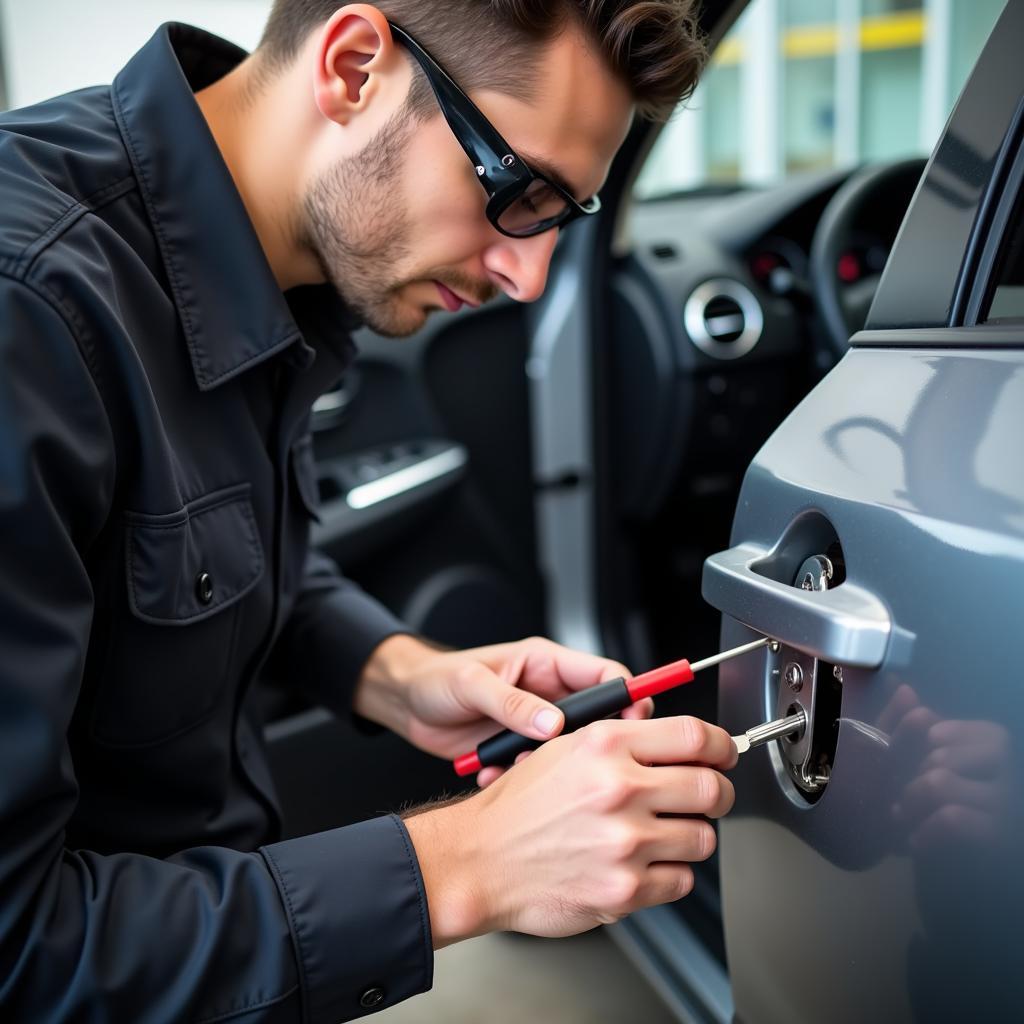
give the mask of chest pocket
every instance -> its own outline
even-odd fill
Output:
[[[264,570],[264,557],[250,499],[250,485],[246,483],[206,495],[167,515],[125,514],[125,602],[117,601],[93,721],[93,738],[110,745],[139,746],[164,741],[200,723],[214,711],[232,674],[240,599],[256,585]]]

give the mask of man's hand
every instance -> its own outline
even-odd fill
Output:
[[[736,749],[726,731],[693,718],[675,717],[652,721],[602,721],[544,745],[484,791],[464,801],[410,816],[406,821],[425,879],[435,947],[491,930],[514,930],[549,937],[565,936],[618,920],[636,909],[679,899],[692,889],[694,878],[690,863],[708,858],[716,847],[715,831],[706,820],[678,815],[720,817],[732,809],[733,785],[718,771],[736,765]]]
[[[617,662],[565,648],[548,640],[535,638],[463,651],[439,651],[410,636],[402,635],[386,639],[373,654],[355,691],[355,711],[391,729],[422,750],[449,759],[473,749],[479,742],[506,727],[539,740],[559,734],[565,718],[553,703],[578,690],[631,673]],[[625,710],[621,717],[636,720],[650,718],[654,703],[647,699]],[[478,784],[486,787],[502,774],[502,769],[491,767],[478,773]]]

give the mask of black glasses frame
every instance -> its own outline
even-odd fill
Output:
[[[508,144],[480,110],[437,61],[408,33],[396,24],[389,22],[392,33],[407,49],[423,70],[449,127],[474,166],[478,178],[488,197],[485,215],[494,228],[510,238],[530,237],[565,225],[575,219],[597,213],[601,205],[596,195],[582,204],[556,182],[529,167]],[[534,180],[542,181],[566,201],[566,210],[518,232],[507,230],[500,225],[500,216],[526,192]]]

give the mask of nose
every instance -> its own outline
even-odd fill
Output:
[[[551,230],[529,238],[511,238],[503,235],[484,252],[483,263],[488,275],[494,284],[516,301],[527,303],[534,301],[542,295],[545,287],[551,259],[558,235],[557,230]]]

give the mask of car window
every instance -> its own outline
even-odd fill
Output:
[[[1017,199],[1009,228],[1003,241],[993,278],[995,285],[990,296],[985,323],[1024,323],[1024,191]]]
[[[753,0],[715,51],[699,88],[662,131],[634,187],[640,198],[651,198],[703,187],[770,184],[800,172],[849,167],[861,162],[927,155],[936,143],[954,103],[1006,0],[1001,0]]]

